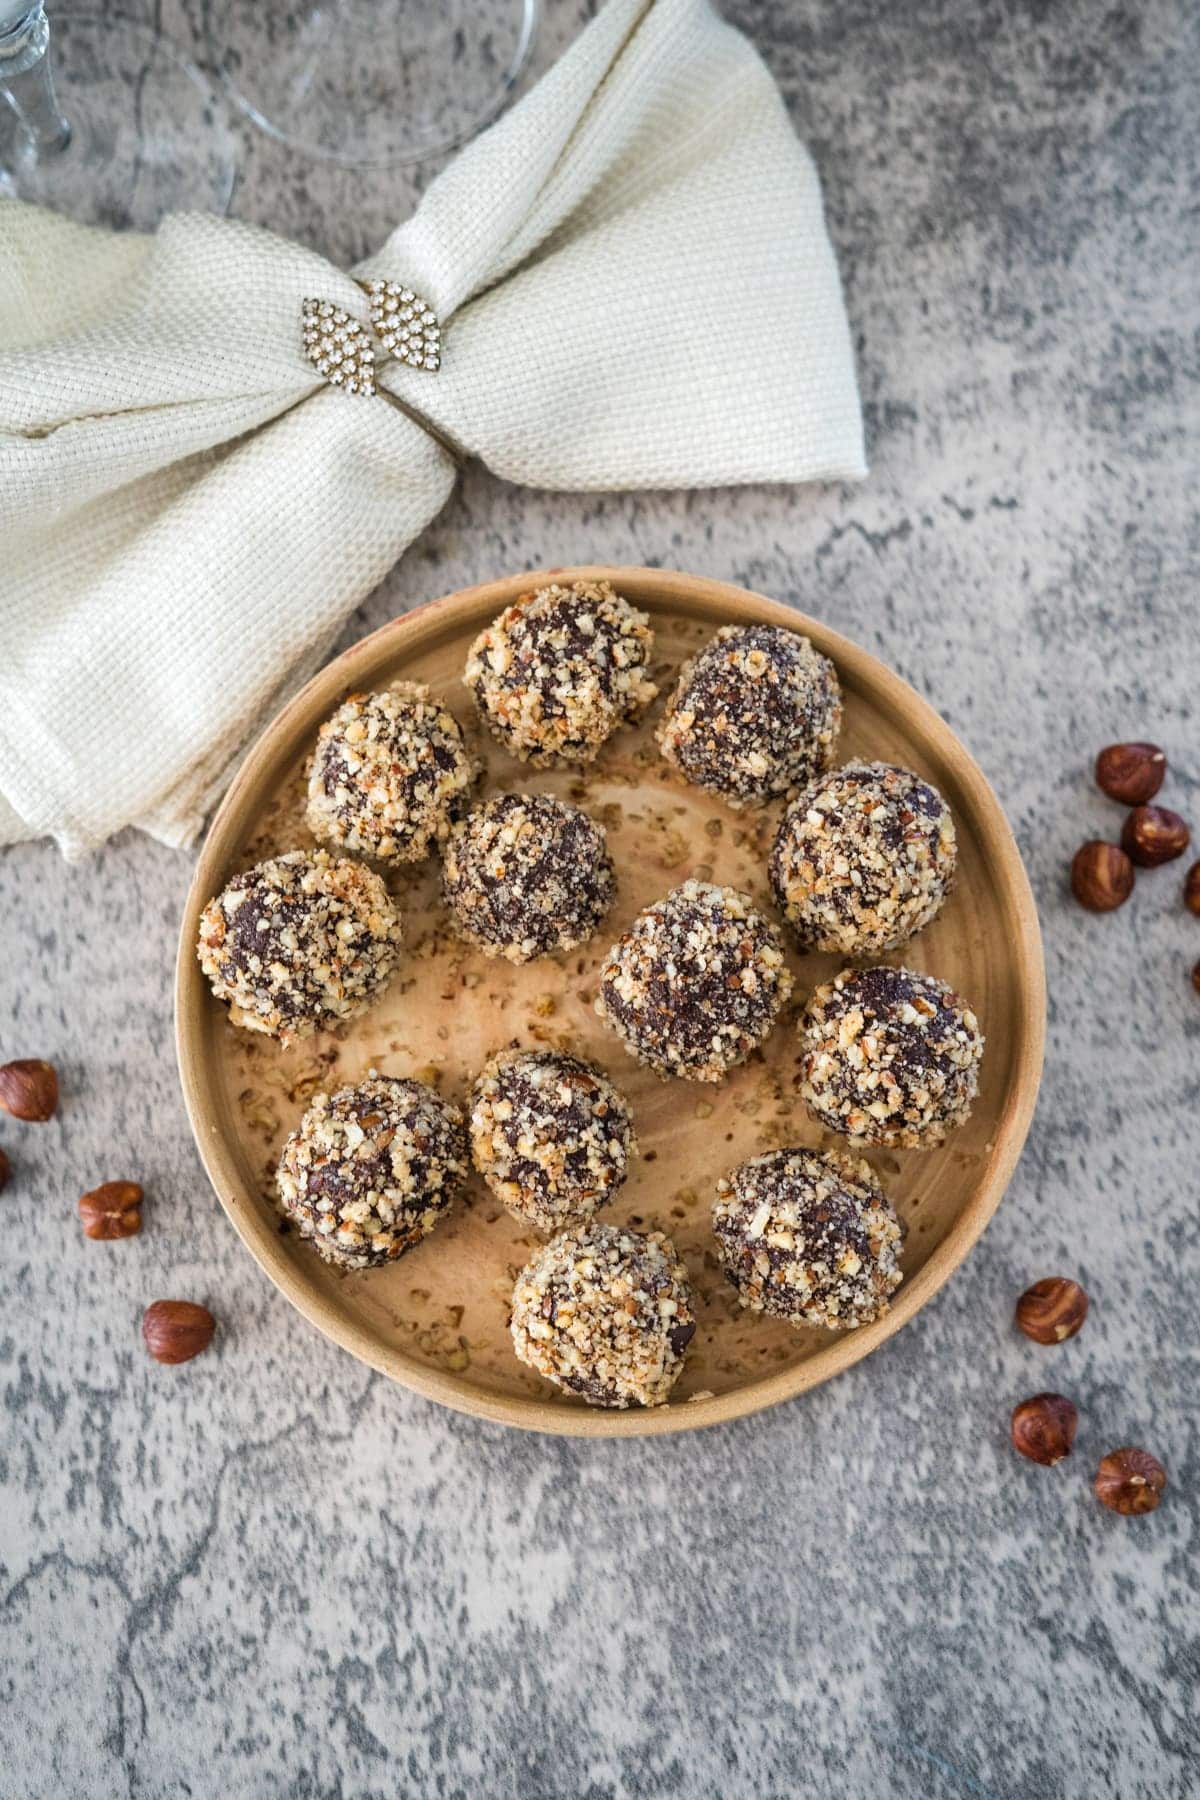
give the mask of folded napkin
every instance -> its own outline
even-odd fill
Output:
[[[462,453],[516,483],[575,490],[852,478],[866,472],[850,341],[816,175],[758,55],[701,0],[612,0],[528,96],[455,159],[409,219],[353,275],[266,231],[201,215],[172,216],[151,238],[89,230],[14,201],[0,202],[0,843],[50,833],[73,858],[132,821],[170,845],[192,840],[247,737],[325,656],[342,622],[448,498]],[[302,304],[315,297],[366,323],[370,305],[355,276],[412,285],[442,321],[442,365],[435,372],[378,354],[375,395],[339,390],[304,355]]]

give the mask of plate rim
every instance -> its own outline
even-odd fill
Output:
[[[174,983],[176,1055],[186,1111],[202,1164],[223,1209],[260,1269],[301,1315],[341,1348],[411,1391],[465,1414],[528,1431],[575,1437],[639,1437],[701,1429],[755,1414],[816,1387],[858,1363],[901,1330],[943,1286],[979,1240],[1008,1187],[1035,1111],[1044,1055],[1046,1016],[1044,953],[1036,906],[1024,864],[1004,811],[973,756],[940,714],[888,665],[820,620],[737,584],[671,569],[589,564],[536,569],[489,580],[419,604],[363,637],[317,671],[271,720],[246,751],[201,843],[183,911]],[[260,1196],[244,1191],[233,1157],[208,1106],[203,1043],[213,1004],[194,950],[199,913],[219,884],[244,824],[243,808],[264,786],[260,765],[278,753],[293,733],[313,731],[344,690],[359,684],[355,671],[402,654],[406,638],[426,635],[437,617],[498,613],[520,593],[544,583],[602,579],[634,589],[634,603],[669,605],[682,588],[713,617],[753,617],[806,633],[856,685],[864,679],[909,718],[952,766],[996,857],[1018,925],[1013,946],[1018,1003],[1013,1073],[981,1181],[951,1229],[877,1322],[847,1333],[793,1368],[762,1376],[740,1389],[656,1408],[610,1411],[488,1393],[454,1372],[434,1370],[398,1348],[382,1351],[371,1335],[308,1285],[264,1220]]]

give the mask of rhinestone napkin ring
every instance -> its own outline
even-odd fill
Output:
[[[309,361],[332,384],[354,394],[372,395],[376,392],[374,376],[375,353],[365,326],[329,301],[307,299],[302,306],[304,351]]]
[[[304,351],[309,361],[330,383],[350,393],[373,395],[376,391],[374,372],[376,354],[365,325],[328,300],[306,299],[302,305]],[[371,324],[381,344],[400,362],[428,371],[437,371],[441,358],[441,325],[428,303],[411,289],[389,280],[375,279],[360,283],[369,299]]]

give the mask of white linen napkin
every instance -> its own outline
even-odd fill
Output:
[[[444,443],[384,395],[350,395],[329,386],[302,354],[301,302],[317,296],[366,321],[366,298],[351,275],[270,232],[197,214],[169,217],[153,237],[111,235],[11,201],[0,202],[0,843],[49,833],[74,858],[132,821],[170,845],[192,840],[248,735],[323,659],[341,623],[444,503],[456,465]],[[424,295],[443,323],[443,362],[435,374],[384,361],[378,384],[455,446],[515,483],[578,490],[855,478],[866,473],[850,340],[815,171],[755,50],[702,0],[613,0],[522,102],[461,153],[429,189],[419,208],[355,274],[396,279]]]

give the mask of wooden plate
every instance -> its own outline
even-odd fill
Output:
[[[582,1435],[632,1436],[708,1426],[783,1401],[849,1367],[907,1322],[963,1259],[996,1208],[1023,1144],[1035,1102],[1044,1044],[1044,978],[1039,929],[1030,889],[1009,826],[980,771],[944,722],[894,673],[828,628],[751,592],[689,575],[639,569],[588,568],[552,571],[559,580],[604,576],[650,615],[657,635],[655,676],[665,695],[678,664],[723,623],[765,621],[804,631],[837,664],[847,706],[840,755],[888,758],[931,778],[951,803],[961,846],[958,885],[938,920],[894,958],[944,977],[974,1005],[987,1036],[981,1091],[972,1119],[941,1151],[870,1154],[908,1227],[902,1288],[884,1319],[843,1335],[796,1329],[742,1311],[714,1261],[708,1221],[715,1177],[752,1154],[787,1143],[830,1143],[795,1098],[795,1010],[837,959],[795,956],[796,1000],[760,1054],[718,1087],[660,1081],[632,1061],[591,1010],[602,953],[641,908],[692,874],[747,889],[770,908],[765,861],[779,809],[739,816],[675,776],[657,757],[652,734],[661,703],[638,729],[618,733],[590,772],[532,771],[505,755],[479,726],[460,678],[469,643],[483,625],[548,573],[520,574],[447,597],[396,620],[333,661],[274,721],[249,755],[216,816],[199,859],[183,922],[176,989],[178,1051],[185,1097],[201,1155],[221,1202],[259,1265],[307,1319],[359,1358],[417,1392],[464,1411],[528,1429]],[[600,1412],[559,1394],[516,1361],[506,1329],[511,1281],[536,1244],[477,1182],[428,1240],[385,1270],[344,1276],[329,1269],[282,1223],[272,1204],[272,1172],[283,1141],[316,1088],[358,1080],[371,1066],[432,1081],[459,1103],[488,1053],[510,1041],[568,1048],[602,1063],[630,1100],[643,1153],[608,1217],[669,1232],[689,1266],[698,1295],[699,1328],[671,1405],[647,1411]],[[350,1027],[282,1052],[272,1039],[235,1030],[208,991],[194,954],[199,910],[233,873],[264,856],[313,842],[302,823],[303,767],[318,725],[348,690],[372,689],[398,677],[423,679],[449,704],[486,763],[485,791],[513,787],[573,797],[606,823],[620,890],[608,927],[582,951],[519,968],[484,958],[451,939],[437,894],[436,865],[389,878],[406,917],[407,957],[380,1004]]]

